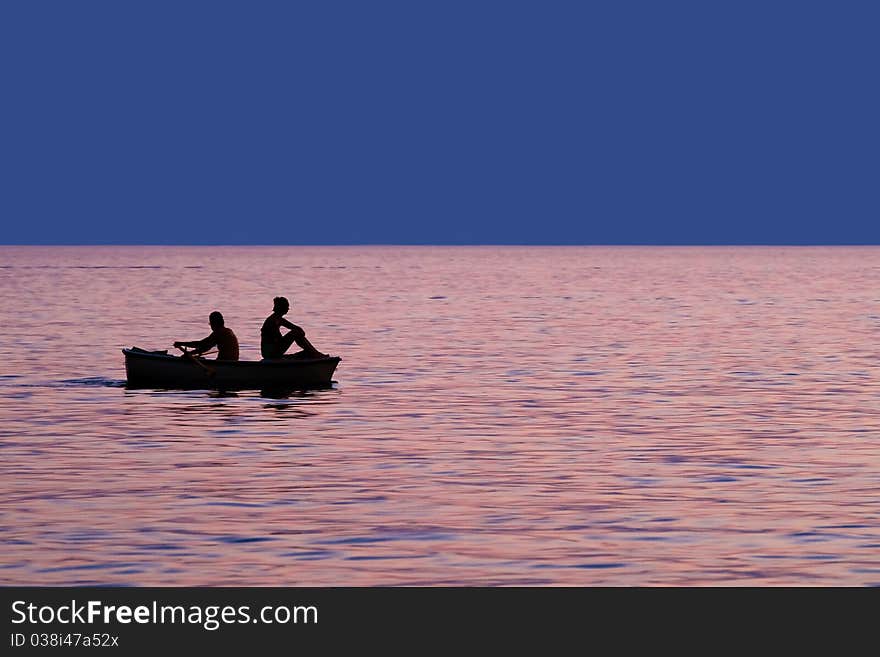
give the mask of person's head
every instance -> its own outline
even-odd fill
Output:
[[[216,329],[224,327],[225,323],[222,314],[218,311],[213,311],[209,316],[209,322],[212,329]]]
[[[284,297],[279,296],[274,298],[273,303],[273,312],[274,312],[280,315],[283,315],[289,311],[290,305],[288,299]]]

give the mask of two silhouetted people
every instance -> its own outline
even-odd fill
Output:
[[[264,321],[261,330],[261,351],[263,359],[277,359],[285,357],[285,353],[294,342],[303,350],[286,357],[322,358],[327,356],[316,349],[306,337],[303,329],[286,320],[284,316],[290,309],[289,301],[284,297],[275,297],[272,314]],[[193,348],[189,355],[196,356],[206,352],[216,346],[218,350],[217,360],[239,360],[238,340],[232,330],[225,326],[224,318],[220,312],[214,311],[208,316],[212,332],[208,337],[198,341],[182,342],[178,341],[174,342],[174,348]],[[282,336],[281,327],[289,329],[287,333]]]
[[[209,322],[212,332],[209,336],[199,341],[181,342],[174,342],[174,347],[179,348],[187,347],[194,349],[188,354],[199,355],[216,346],[218,350],[217,360],[230,360],[237,361],[239,357],[239,346],[237,338],[231,329],[225,326],[224,318],[220,312],[214,310],[209,317]]]

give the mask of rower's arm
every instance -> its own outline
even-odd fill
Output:
[[[174,347],[182,347],[193,348],[199,345],[201,341],[178,341],[174,342]]]
[[[218,344],[216,336],[212,332],[212,334],[202,340],[195,342],[192,346],[196,347],[192,353],[196,354],[200,354],[209,350],[214,347]]]
[[[199,354],[205,352],[217,345],[217,340],[213,333],[209,336],[199,341],[179,341],[174,343],[174,347],[184,347],[193,349],[192,354]]]

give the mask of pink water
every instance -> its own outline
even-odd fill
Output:
[[[0,247],[0,584],[277,585],[781,585],[880,585],[880,248],[182,247]],[[278,293],[294,299],[292,315],[319,349],[343,356],[333,389],[273,398],[250,392],[125,390],[121,346],[159,348],[208,335],[207,314],[217,308],[240,338],[243,358],[258,358],[259,327]]]

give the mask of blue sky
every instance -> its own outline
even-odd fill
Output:
[[[0,243],[307,244],[801,244],[880,243],[880,39],[876,38],[880,4],[867,2],[472,2],[25,2],[0,4],[0,177]]]

